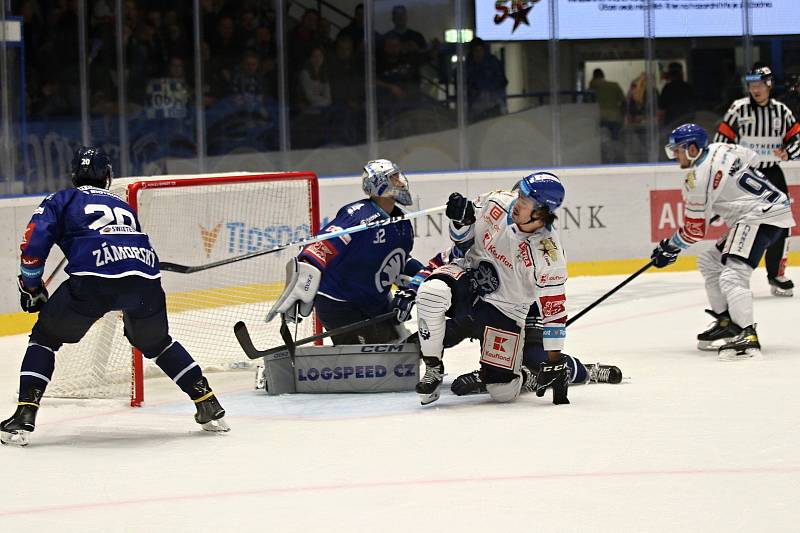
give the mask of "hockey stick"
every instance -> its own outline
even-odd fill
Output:
[[[408,220],[446,210],[446,205],[439,206],[389,218],[376,220],[356,226],[350,227],[287,243],[270,249],[262,250],[201,265],[190,266],[169,262],[160,262],[161,270],[185,274],[189,274],[217,267],[281,251],[294,246],[303,246],[337,237],[399,222],[403,220]]]
[[[290,356],[294,357],[294,347],[303,345],[335,335],[347,333],[375,323],[382,322],[395,316],[395,312],[393,311],[328,331],[301,339],[293,340],[290,332],[284,321],[281,327],[281,334],[282,338],[286,344],[284,345],[264,350],[258,350],[253,343],[246,325],[241,320],[234,325],[234,333],[240,345],[247,356],[251,359],[256,359],[271,355],[283,351],[289,351]]]
[[[46,280],[44,281],[43,286],[46,288],[51,283],[54,278],[61,270],[66,263],[67,259],[65,255],[60,261],[53,270]]]
[[[573,317],[567,320],[566,326],[568,326],[592,309],[604,301],[648,269],[654,265],[653,261],[652,260],[627,278],[625,280],[578,313]]]

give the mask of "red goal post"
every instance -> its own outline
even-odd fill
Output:
[[[135,211],[161,261],[192,265],[199,265],[281,245],[319,232],[319,194],[316,174],[308,172],[249,173],[116,179],[112,185],[111,191],[126,199]],[[205,371],[226,370],[249,367],[252,363],[243,353],[233,334],[233,324],[240,319],[248,323],[258,346],[281,345],[278,320],[266,325],[263,320],[273,301],[281,294],[285,281],[285,262],[299,250],[293,248],[190,274],[162,272],[162,284],[166,293],[171,336],[185,346]],[[121,313],[111,312],[97,322],[80,343],[63,347],[58,353],[54,378],[47,391],[50,397],[119,398],[129,396],[132,407],[140,405],[144,399],[144,382],[146,377],[163,375],[158,368],[130,346],[124,336]],[[320,331],[314,320],[300,325],[300,333],[311,334]]]

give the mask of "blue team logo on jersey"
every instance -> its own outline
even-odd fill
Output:
[[[384,292],[390,288],[395,282],[401,273],[406,261],[406,252],[401,248],[396,248],[387,255],[375,275],[375,285],[378,292]]]

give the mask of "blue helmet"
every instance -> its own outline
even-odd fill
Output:
[[[107,189],[109,188],[113,177],[113,172],[110,158],[101,147],[86,147],[82,146],[75,150],[71,165],[71,176],[73,185],[77,186],[86,185]]]
[[[555,211],[563,202],[565,194],[565,190],[558,177],[551,173],[547,172],[538,172],[524,177],[518,182],[515,188],[522,192],[524,196],[532,199],[537,205],[537,207],[545,208],[551,212]]]
[[[664,147],[666,154],[669,159],[676,159],[676,151],[679,147],[688,148],[689,145],[693,144],[701,151],[708,146],[708,136],[705,130],[697,124],[692,123],[688,123],[675,128],[671,133],[668,142]]]

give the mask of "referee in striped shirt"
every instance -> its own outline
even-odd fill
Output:
[[[762,66],[753,68],[745,77],[748,88],[749,96],[734,101],[719,126],[714,141],[739,144],[753,150],[760,155],[758,168],[775,187],[788,195],[786,180],[778,162],[800,157],[800,125],[789,108],[784,104],[769,97],[773,84],[773,75],[770,67]],[[788,228],[782,236],[766,251],[765,258],[768,278],[772,293],[781,296],[792,296],[794,283],[785,276],[785,270],[788,247],[786,240],[789,234]]]

